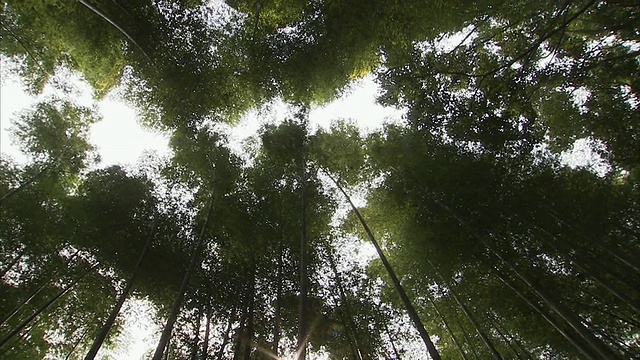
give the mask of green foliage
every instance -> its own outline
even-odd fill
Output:
[[[280,29],[293,25],[302,18],[305,8],[309,6],[307,2],[299,0],[280,1],[276,0],[256,1],[239,1],[231,0],[226,2],[235,9],[241,12],[249,14],[251,18],[248,22],[254,24],[254,31],[258,31],[266,33],[273,33]]]
[[[390,169],[382,185],[369,196],[370,211],[365,213],[372,219],[372,226],[384,229],[381,237],[389,239],[390,258],[400,274],[406,274],[402,282],[419,294],[441,302],[449,296],[434,291],[434,285],[445,286],[436,276],[437,272],[457,285],[456,293],[463,294],[480,313],[493,312],[510,322],[501,324],[512,334],[529,342],[529,352],[535,353],[548,344],[544,333],[554,330],[522,302],[509,303],[500,295],[511,290],[490,275],[501,262],[488,256],[487,243],[505,253],[515,266],[569,304],[580,314],[589,318],[592,326],[610,334],[610,346],[629,340],[623,331],[629,324],[616,323],[612,318],[605,319],[578,304],[587,303],[583,297],[612,304],[623,314],[631,314],[630,303],[603,293],[602,282],[583,282],[583,276],[595,276],[635,300],[638,295],[626,283],[612,280],[629,270],[615,254],[623,248],[633,250],[633,257],[637,256],[637,246],[628,243],[639,225],[622,214],[637,211],[633,187],[606,181],[588,172],[541,164],[525,165],[519,160],[499,160],[460,151],[452,144],[442,144],[422,132],[391,127],[383,134],[374,135],[370,141],[375,168]],[[575,354],[575,349],[561,339],[552,345],[557,354]],[[606,257],[608,266],[603,278],[592,273]],[[539,321],[535,331],[529,332],[526,326],[513,326],[535,321]],[[428,266],[424,259],[434,263],[435,267]],[[605,248],[616,249],[609,253]],[[496,325],[485,324],[489,329]]]
[[[101,119],[94,109],[78,106],[68,101],[55,98],[51,98],[38,103],[34,107],[21,114],[19,119],[16,123],[13,133],[24,152],[39,160],[58,161],[71,171],[75,173],[87,165],[88,152],[94,149],[88,142],[89,127]]]
[[[637,41],[637,36],[626,32],[627,19],[594,20],[601,17],[620,16],[624,11],[631,19],[638,16],[636,8],[618,8],[611,3],[600,7],[591,2],[561,4],[549,3],[496,5],[490,17],[478,16],[463,33],[463,41],[448,43],[436,38],[411,45],[407,51],[389,54],[388,65],[378,73],[384,92],[381,98],[384,103],[407,106],[409,110],[407,117],[412,126],[428,131],[455,143],[462,148],[472,147],[482,152],[511,156],[529,155],[539,143],[549,143],[557,151],[567,150],[578,138],[589,137],[605,142],[611,164],[627,171],[635,171],[637,161],[631,151],[636,145],[634,126],[638,114],[636,90],[631,85],[633,74],[638,72],[637,52],[628,46],[630,41]],[[602,22],[615,21],[608,30]],[[444,32],[448,36],[453,36],[454,32]]]
[[[49,77],[53,75],[57,67],[64,66],[81,72],[95,90],[97,97],[103,97],[115,86],[119,84],[121,75],[125,65],[123,42],[117,30],[105,26],[105,22],[76,1],[70,2],[53,1],[11,1],[4,5],[2,11],[2,46],[0,51],[7,56],[23,59],[19,70],[29,90],[35,93],[41,92]]]
[[[0,329],[4,335],[91,265],[96,268],[50,308],[0,350],[2,358],[61,357],[87,347],[149,237],[152,243],[133,290],[151,301],[165,317],[204,224],[208,198],[214,206],[177,324],[171,354],[190,357],[203,335],[201,316],[211,322],[216,348],[228,339],[221,356],[262,357],[256,350],[294,342],[298,330],[302,225],[307,224],[310,318],[314,319],[311,348],[324,348],[335,358],[394,357],[390,341],[410,339],[399,301],[378,259],[362,267],[351,259],[364,233],[353,213],[342,219],[321,170],[356,190],[368,187],[363,215],[373,231],[444,358],[492,356],[487,341],[505,358],[574,358],[590,354],[598,345],[575,330],[581,326],[620,358],[637,358],[638,274],[640,219],[638,125],[638,7],[618,1],[532,2],[433,2],[234,0],[226,3],[197,1],[8,1],[1,10],[1,54],[14,63],[29,90],[39,93],[56,72],[76,71],[92,86],[98,99],[122,82],[124,98],[136,106],[144,125],[171,132],[172,156],[161,164],[149,165],[147,176],[130,174],[118,166],[87,172],[93,148],[87,140],[89,127],[100,119],[94,111],[54,97],[21,114],[14,132],[18,144],[34,160],[26,167],[0,161],[0,261],[3,316],[27,300],[37,287],[46,286]],[[309,131],[308,108],[336,99],[354,80],[373,72],[382,89],[380,103],[406,109],[405,122],[363,137],[355,125],[339,120],[326,130]],[[233,124],[247,111],[279,97],[298,109],[292,118],[260,128],[255,152],[246,158],[234,153],[217,123]],[[602,145],[600,153],[612,170],[603,176],[561,165],[557,159],[579,139]],[[337,254],[337,267],[323,255],[328,248]],[[344,283],[344,295],[336,290],[337,279]]]
[[[332,123],[331,128],[327,131],[320,129],[310,138],[309,149],[310,155],[316,166],[333,174],[348,184],[356,184],[364,178],[364,163],[365,159],[364,146],[359,130],[355,125],[342,121]]]

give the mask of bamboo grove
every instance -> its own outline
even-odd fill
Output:
[[[0,27],[3,76],[17,76],[28,91],[38,95],[49,86],[55,93],[15,116],[12,134],[30,161],[21,165],[4,156],[0,163],[0,358],[6,359],[93,359],[119,347],[128,302],[142,298],[154,307],[159,330],[155,346],[144,355],[151,359],[266,359],[270,358],[395,359],[628,359],[640,357],[640,99],[640,5],[635,1],[493,1],[233,0],[221,1],[176,0],[12,0],[3,2]],[[95,109],[75,102],[69,73],[90,84],[98,101],[113,92],[137,110],[140,123],[170,135],[171,156],[165,158],[145,156],[135,168],[100,167],[88,136],[90,127],[101,120]],[[380,89],[378,103],[405,110],[403,118],[367,133],[345,119],[336,119],[328,130],[309,123],[311,109],[337,99],[364,77],[374,78]],[[288,116],[264,124],[240,151],[232,146],[227,130],[252,110],[262,114],[275,103],[286,103]],[[563,157],[578,143],[588,144],[599,165],[570,167]]]

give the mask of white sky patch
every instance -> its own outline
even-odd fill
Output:
[[[138,124],[136,117],[136,111],[117,98],[116,91],[101,101],[97,103],[99,112],[103,116],[103,120],[93,125],[90,131],[89,140],[96,147],[101,159],[99,166],[104,167],[117,164],[124,165],[133,164],[147,151],[154,151],[160,156],[168,155],[170,151],[168,147],[169,135],[149,131]],[[372,76],[368,76],[351,87],[344,96],[327,105],[312,108],[309,115],[309,120],[312,130],[320,127],[328,129],[332,120],[343,119],[351,120],[366,133],[380,129],[385,122],[396,122],[402,118],[404,110],[379,105],[375,103],[378,90]],[[18,112],[28,108],[41,99],[51,95],[63,96],[48,85],[42,96],[31,96],[24,92],[20,83],[14,78],[4,79],[1,87],[0,102],[0,154],[8,156],[21,163],[28,163],[28,157],[22,154],[12,140],[9,129]],[[234,127],[229,129],[231,147],[241,153],[242,143],[249,137],[256,134],[257,130],[266,123],[278,123],[291,115],[283,102],[275,102],[267,108],[251,111]],[[77,89],[73,93],[75,101],[82,105],[92,106],[89,86],[76,79],[72,82]]]
[[[14,118],[14,114],[18,111],[27,108],[35,102],[34,98],[27,95],[23,92],[21,86],[15,82],[4,79],[0,90],[0,155],[4,156],[8,156],[21,163],[27,162],[27,157],[20,152],[11,139],[9,129],[11,125],[10,119]]]
[[[104,119],[100,122],[92,126],[90,134],[90,142],[96,146],[101,158],[101,165],[106,166],[116,164],[133,164],[146,151],[156,151],[159,156],[169,155],[168,136],[146,130],[139,125],[136,119],[136,112],[125,104],[111,97],[107,98],[99,103],[98,108]]]
[[[571,149],[561,154],[561,162],[572,168],[585,168],[601,177],[605,175],[612,170],[611,165],[597,152],[601,151],[605,151],[606,147],[602,142],[589,138],[577,139]]]
[[[582,86],[577,88],[567,88],[566,90],[570,93],[573,104],[577,107],[581,114],[585,114],[588,112],[587,103],[591,97],[591,92],[586,86]]]
[[[447,53],[452,51],[458,46],[467,46],[471,44],[479,35],[475,32],[476,27],[473,25],[469,25],[461,30],[452,34],[448,34],[442,37],[442,39],[436,44],[436,48],[439,52],[443,53]]]
[[[160,156],[169,154],[168,143],[168,137],[158,133],[153,133],[144,129],[137,123],[135,111],[114,95],[109,95],[97,104],[99,112],[102,116],[103,120],[93,125],[90,131],[89,140],[97,149],[101,158],[100,168],[117,164],[127,165],[132,164],[146,151],[156,151]],[[27,109],[38,101],[52,95],[64,98],[63,94],[48,85],[42,95],[35,97],[24,92],[21,84],[14,79],[3,79],[0,95],[0,154],[11,158],[20,163],[28,163],[28,157],[21,153],[10,135],[10,129],[19,112]],[[72,92],[73,101],[85,106],[92,106],[91,91],[88,86],[76,79],[73,83],[77,89]]]
[[[375,102],[379,90],[377,85],[371,75],[364,78],[351,87],[347,93],[336,101],[322,107],[313,108],[309,116],[310,123],[328,129],[332,120],[341,119],[352,119],[356,124],[365,134],[380,128],[386,122],[393,122],[398,121],[406,111],[399,109],[381,106]]]
[[[332,121],[342,119],[351,121],[358,126],[363,134],[367,134],[382,128],[383,124],[397,122],[401,120],[405,110],[392,107],[386,107],[376,103],[376,99],[379,89],[372,76],[367,76],[350,87],[343,96],[327,105],[312,107],[309,114],[310,131],[313,132],[319,128],[329,129]],[[293,118],[293,114],[287,104],[279,99],[260,108],[249,111],[238,124],[232,127],[223,124],[219,124],[229,136],[229,147],[239,155],[243,154],[243,145],[248,138],[257,134],[258,130],[265,124],[278,124],[287,118]]]
[[[139,360],[144,358],[147,353],[156,346],[159,338],[160,327],[154,323],[153,319],[156,314],[156,310],[149,300],[134,297],[127,300],[124,304],[120,316],[124,318],[124,325],[122,331],[114,341],[118,346],[114,349],[107,349],[103,346],[98,353],[97,359]]]

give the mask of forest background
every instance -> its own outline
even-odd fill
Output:
[[[117,316],[126,299],[146,299],[161,330],[147,358],[253,359],[286,357],[375,358],[558,358],[614,359],[639,357],[640,298],[638,89],[640,5],[633,1],[500,2],[416,2],[260,0],[211,1],[23,0],[2,3],[2,70],[19,77],[25,89],[35,95],[48,88],[51,94],[18,115],[12,133],[30,160],[20,164],[3,155],[0,168],[1,354],[3,358],[93,358],[117,347],[125,316]],[[78,103],[72,79],[80,76],[92,89],[94,102],[114,95],[136,110],[140,124],[169,137],[170,154],[142,158],[136,168],[100,167],[87,135],[100,116],[94,106]],[[365,132],[353,122],[338,118],[326,129],[309,122],[312,111],[341,97],[363,79],[375,81],[380,90],[377,102],[403,111],[402,119]],[[240,150],[229,141],[231,130],[249,116],[268,118]],[[589,149],[599,166],[570,168],[562,156],[578,144]],[[353,256],[372,248],[373,257]]]

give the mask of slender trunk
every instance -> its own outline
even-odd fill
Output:
[[[117,5],[116,6],[128,16],[131,17],[133,17],[119,2],[115,0],[112,0],[113,3]]]
[[[447,287],[454,300],[474,327],[477,333],[480,337],[483,342],[488,349],[496,360],[502,360],[502,357],[497,350],[488,336],[484,331],[473,315],[461,299],[458,297],[456,292],[453,288],[436,269],[437,269],[431,261],[427,259],[427,262],[433,270],[437,277],[441,280],[443,285]]]
[[[384,324],[385,328],[385,332],[386,332],[393,350],[395,356],[395,360],[399,360],[400,358],[400,354],[396,346],[389,328],[387,324],[386,323]]]
[[[338,312],[341,320],[343,324],[345,324],[345,332],[344,332],[348,342],[349,348],[354,359],[358,360],[362,360],[355,344],[355,342],[352,337],[350,328],[346,324],[348,324],[348,316],[350,315],[346,315],[344,311],[339,309]]]
[[[254,322],[255,300],[255,283],[256,279],[255,272],[255,264],[252,259],[251,272],[251,278],[249,286],[248,295],[247,322],[244,337],[242,338],[243,344],[243,354],[244,360],[249,360],[251,355],[254,332]]]
[[[515,341],[516,346],[520,349],[521,352],[525,354],[526,358],[529,360],[533,360],[534,358],[533,354],[527,349],[524,346],[520,340],[512,336],[512,340],[513,338]]]
[[[243,344],[243,339],[245,335],[246,330],[247,312],[247,307],[246,301],[243,305],[243,311],[239,326],[240,327],[236,330],[236,334],[234,344],[234,351],[233,360],[238,360],[241,358],[243,349],[244,349]]]
[[[483,238],[474,234],[474,236],[477,240],[484,245],[486,249],[490,252],[511,270],[519,279],[523,281],[536,296],[540,299],[553,311],[558,315],[584,339],[589,345],[593,349],[604,359],[616,359],[619,357],[599,339],[590,332],[582,323],[582,319],[561,304],[535,284],[527,277],[519,271]],[[465,221],[450,208],[435,198],[434,201],[457,220],[461,226],[468,227]]]
[[[599,285],[608,291],[637,313],[640,313],[640,306],[636,305],[636,302],[628,296],[611,285],[611,281],[608,281],[602,277],[601,273],[604,272],[619,280],[628,286],[628,290],[638,294],[638,291],[632,286],[634,285],[628,283],[626,279],[620,279],[614,274],[606,270],[606,267],[602,267],[597,270],[593,270],[585,265],[574,255],[567,251],[563,251],[556,246],[553,241],[546,241],[547,245],[551,247],[555,251],[561,254],[569,260],[577,270],[589,276]],[[544,229],[541,228],[542,231],[553,238],[555,240],[559,240],[554,235]]]
[[[221,345],[216,355],[216,359],[221,360],[222,360],[224,355],[224,351],[229,341],[230,337],[230,335],[233,323],[235,320],[237,309],[236,310],[232,310],[230,311],[228,323],[224,333]]]
[[[336,186],[346,198],[355,213],[376,250],[396,289],[404,305],[409,317],[412,321],[425,344],[428,352],[432,359],[436,360],[440,360],[441,358],[429,336],[417,312],[413,306],[389,262],[383,252],[364,219],[357,208],[355,206],[346,192],[334,178],[327,172],[325,172],[334,183]]]
[[[453,290],[450,287],[450,291],[453,297],[455,302],[459,305],[465,315],[474,327],[476,331],[485,345],[492,354],[493,357],[497,360],[502,360],[502,357],[499,353],[486,333],[482,329],[480,325],[470,311]]]
[[[206,323],[205,334],[201,351],[201,360],[206,360],[208,356],[209,342],[210,333],[211,319],[211,311],[210,307],[206,308],[208,309],[206,313]]]
[[[301,229],[300,252],[300,266],[299,270],[300,276],[300,289],[299,312],[299,330],[297,344],[297,360],[306,360],[307,339],[309,326],[307,322],[308,292],[309,283],[308,274],[308,246],[307,223],[306,215],[307,209],[307,185],[306,172],[303,165],[301,180]]]
[[[213,205],[213,197],[211,194],[210,200],[205,219],[205,223],[203,225],[196,244],[193,250],[188,268],[184,276],[173,305],[159,342],[154,353],[153,360],[160,360],[170,337],[174,324],[177,319],[178,313],[183,299],[192,273],[195,267],[199,253],[203,243],[205,234]]]
[[[198,310],[198,314],[194,323],[194,338],[191,344],[191,352],[189,358],[191,360],[197,360],[199,347],[198,346],[200,341],[199,338],[201,324],[203,313],[200,307]]]
[[[452,329],[449,325],[446,319],[442,313],[441,313],[437,307],[436,303],[430,298],[428,300],[432,305],[436,313],[440,318],[446,330],[450,335],[453,341],[462,357],[463,360],[468,360],[468,359],[465,352],[455,334]]]
[[[83,332],[83,333],[74,343],[74,344],[69,352],[65,358],[65,360],[67,360],[71,359],[72,354],[73,354],[79,345],[86,337],[88,333],[89,329],[88,329]]]
[[[624,343],[625,342],[618,339],[614,339],[611,335],[600,329],[594,326],[591,329],[594,333],[600,336],[604,339],[608,341],[609,344],[617,349],[621,353],[622,353],[625,359],[637,359],[636,353],[627,347]]]
[[[635,313],[640,314],[640,306],[636,304],[636,302],[625,294],[621,292],[617,289],[610,285],[610,282],[605,279],[601,278],[597,271],[593,271],[583,266],[577,261],[572,261],[574,266],[580,271],[584,273],[589,275],[595,282],[603,288],[607,290],[611,294],[620,300],[626,305],[632,309],[633,309]]]
[[[3,346],[27,326],[36,318],[50,306],[66,294],[80,281],[87,275],[93,271],[97,265],[95,265],[85,272],[79,276],[71,283],[62,289],[53,297],[28,317],[15,327],[6,335],[0,340],[0,348]]]
[[[16,255],[10,262],[7,267],[0,272],[0,278],[4,277],[19,261],[23,256],[26,251],[26,246],[19,250],[20,251]]]
[[[280,225],[280,235],[278,247],[277,272],[276,279],[276,297],[274,313],[274,321],[273,336],[272,351],[275,358],[278,358],[279,354],[279,344],[281,333],[281,301],[283,289],[283,281],[282,277],[283,267],[283,248],[284,244],[283,237],[284,235],[282,225]]]
[[[465,341],[469,348],[475,360],[479,360],[479,357],[475,346],[464,327],[458,318],[456,316],[456,322],[462,333]]]
[[[488,250],[493,254],[504,264],[538,296],[551,309],[558,315],[582,337],[589,345],[593,349],[604,359],[616,359],[619,357],[610,349],[588,329],[582,324],[582,320],[576,315],[547,293],[540,287],[535,284],[527,277],[519,271],[497,251],[485,241],[482,241]]]
[[[58,270],[55,274],[47,279],[44,283],[31,293],[27,299],[17,306],[9,313],[3,317],[0,321],[0,326],[4,326],[8,320],[9,320],[19,312],[23,307],[27,305],[42,291],[54,280],[58,279],[64,270],[70,270],[69,267],[79,252],[79,250],[74,253],[67,263],[67,268]]]
[[[576,227],[563,219],[553,210],[546,206],[538,205],[538,208],[544,210],[549,214],[557,221],[562,225],[571,230],[576,234],[585,239],[591,244],[603,251],[627,266],[629,268],[634,270],[638,274],[640,274],[640,268],[634,262],[627,259],[618,253],[613,251],[610,247],[606,246],[587,235]]]
[[[527,359],[532,360],[534,356],[526,349],[524,347],[516,336],[510,335],[508,331],[504,328],[498,320],[498,317],[495,313],[490,319],[494,322],[495,329],[498,333],[516,353],[519,357],[519,353],[523,353]],[[514,344],[519,350],[515,349],[512,345]]]
[[[574,300],[574,303],[582,307],[591,310],[589,311],[599,312],[626,323],[637,328],[640,328],[640,322],[639,322],[632,318],[627,317],[617,313],[612,312],[615,311],[608,308],[610,307],[600,299],[595,298],[595,295],[588,291],[583,291],[587,294],[593,297],[599,301],[589,302],[591,303],[579,302]]]
[[[15,343],[22,344],[28,344],[30,339],[29,335],[32,330],[42,321],[42,317],[39,317],[31,323],[29,327],[16,337]],[[7,346],[3,348],[0,347],[0,359],[12,359],[19,358],[18,354],[19,354],[19,347],[15,346]]]
[[[24,189],[44,175],[48,171],[57,163],[60,157],[59,156],[52,160],[37,173],[31,177],[26,181],[17,187],[11,190],[0,198],[0,205],[4,201],[12,197]]]
[[[327,243],[326,247],[329,263],[332,270],[334,274],[334,277],[341,300],[342,303],[346,311],[346,317],[347,321],[345,324],[350,328],[352,332],[354,337],[355,347],[357,355],[356,359],[362,360],[364,356],[362,352],[362,345],[358,335],[358,330],[353,320],[354,314],[351,309],[350,304],[346,295],[346,292],[336,265],[334,257],[331,249]]]
[[[494,272],[499,279],[529,305],[532,309],[538,313],[569,342],[588,359],[594,360],[600,358],[593,354],[591,350],[581,341],[577,339],[571,334],[566,331],[555,319],[551,317],[545,312],[538,305],[534,303],[528,298],[509,281],[506,276],[501,273],[497,268],[493,268]]]
[[[167,342],[167,345],[166,350],[163,355],[164,359],[165,360],[169,360],[170,355],[173,344],[171,340],[172,340],[171,336],[170,336]]]
[[[18,36],[9,28],[4,23],[0,23],[0,27],[6,32],[24,49],[26,54],[32,59],[39,59],[39,56],[35,56],[31,51],[29,46],[23,42],[19,36]],[[35,64],[41,72],[43,74],[47,74],[51,73],[45,69],[40,63],[39,61],[36,61]]]
[[[141,265],[150,245],[155,229],[155,223],[151,225],[151,229],[141,253],[138,259],[133,272],[128,281],[126,286],[123,290],[118,299],[109,316],[97,334],[90,349],[85,357],[85,360],[90,360],[94,359],[107,336],[131,290],[140,270]]]
[[[487,317],[492,324],[494,330],[503,341],[509,348],[514,355],[514,358],[522,359],[520,353],[513,344],[513,339],[507,336],[507,335],[500,323],[500,319],[492,315]]]
[[[635,279],[640,279],[640,277],[630,277],[628,271],[624,274],[616,273],[613,269],[609,268],[610,264],[606,262],[603,262],[603,258],[598,258],[596,254],[590,254],[591,258],[590,259],[593,263],[592,268],[597,268],[594,271],[599,273],[599,277],[601,278],[603,282],[608,283],[612,280],[606,280],[607,276],[625,288],[627,292],[632,293],[636,297],[640,297],[640,290],[638,290],[640,286],[640,282]],[[605,276],[603,279],[603,275]]]
[[[147,53],[143,49],[133,38],[131,35],[130,35],[121,27],[111,19],[104,13],[84,0],[79,0],[80,3],[95,13],[106,21],[120,32],[126,37],[140,50],[147,60],[151,61],[151,59]]]

